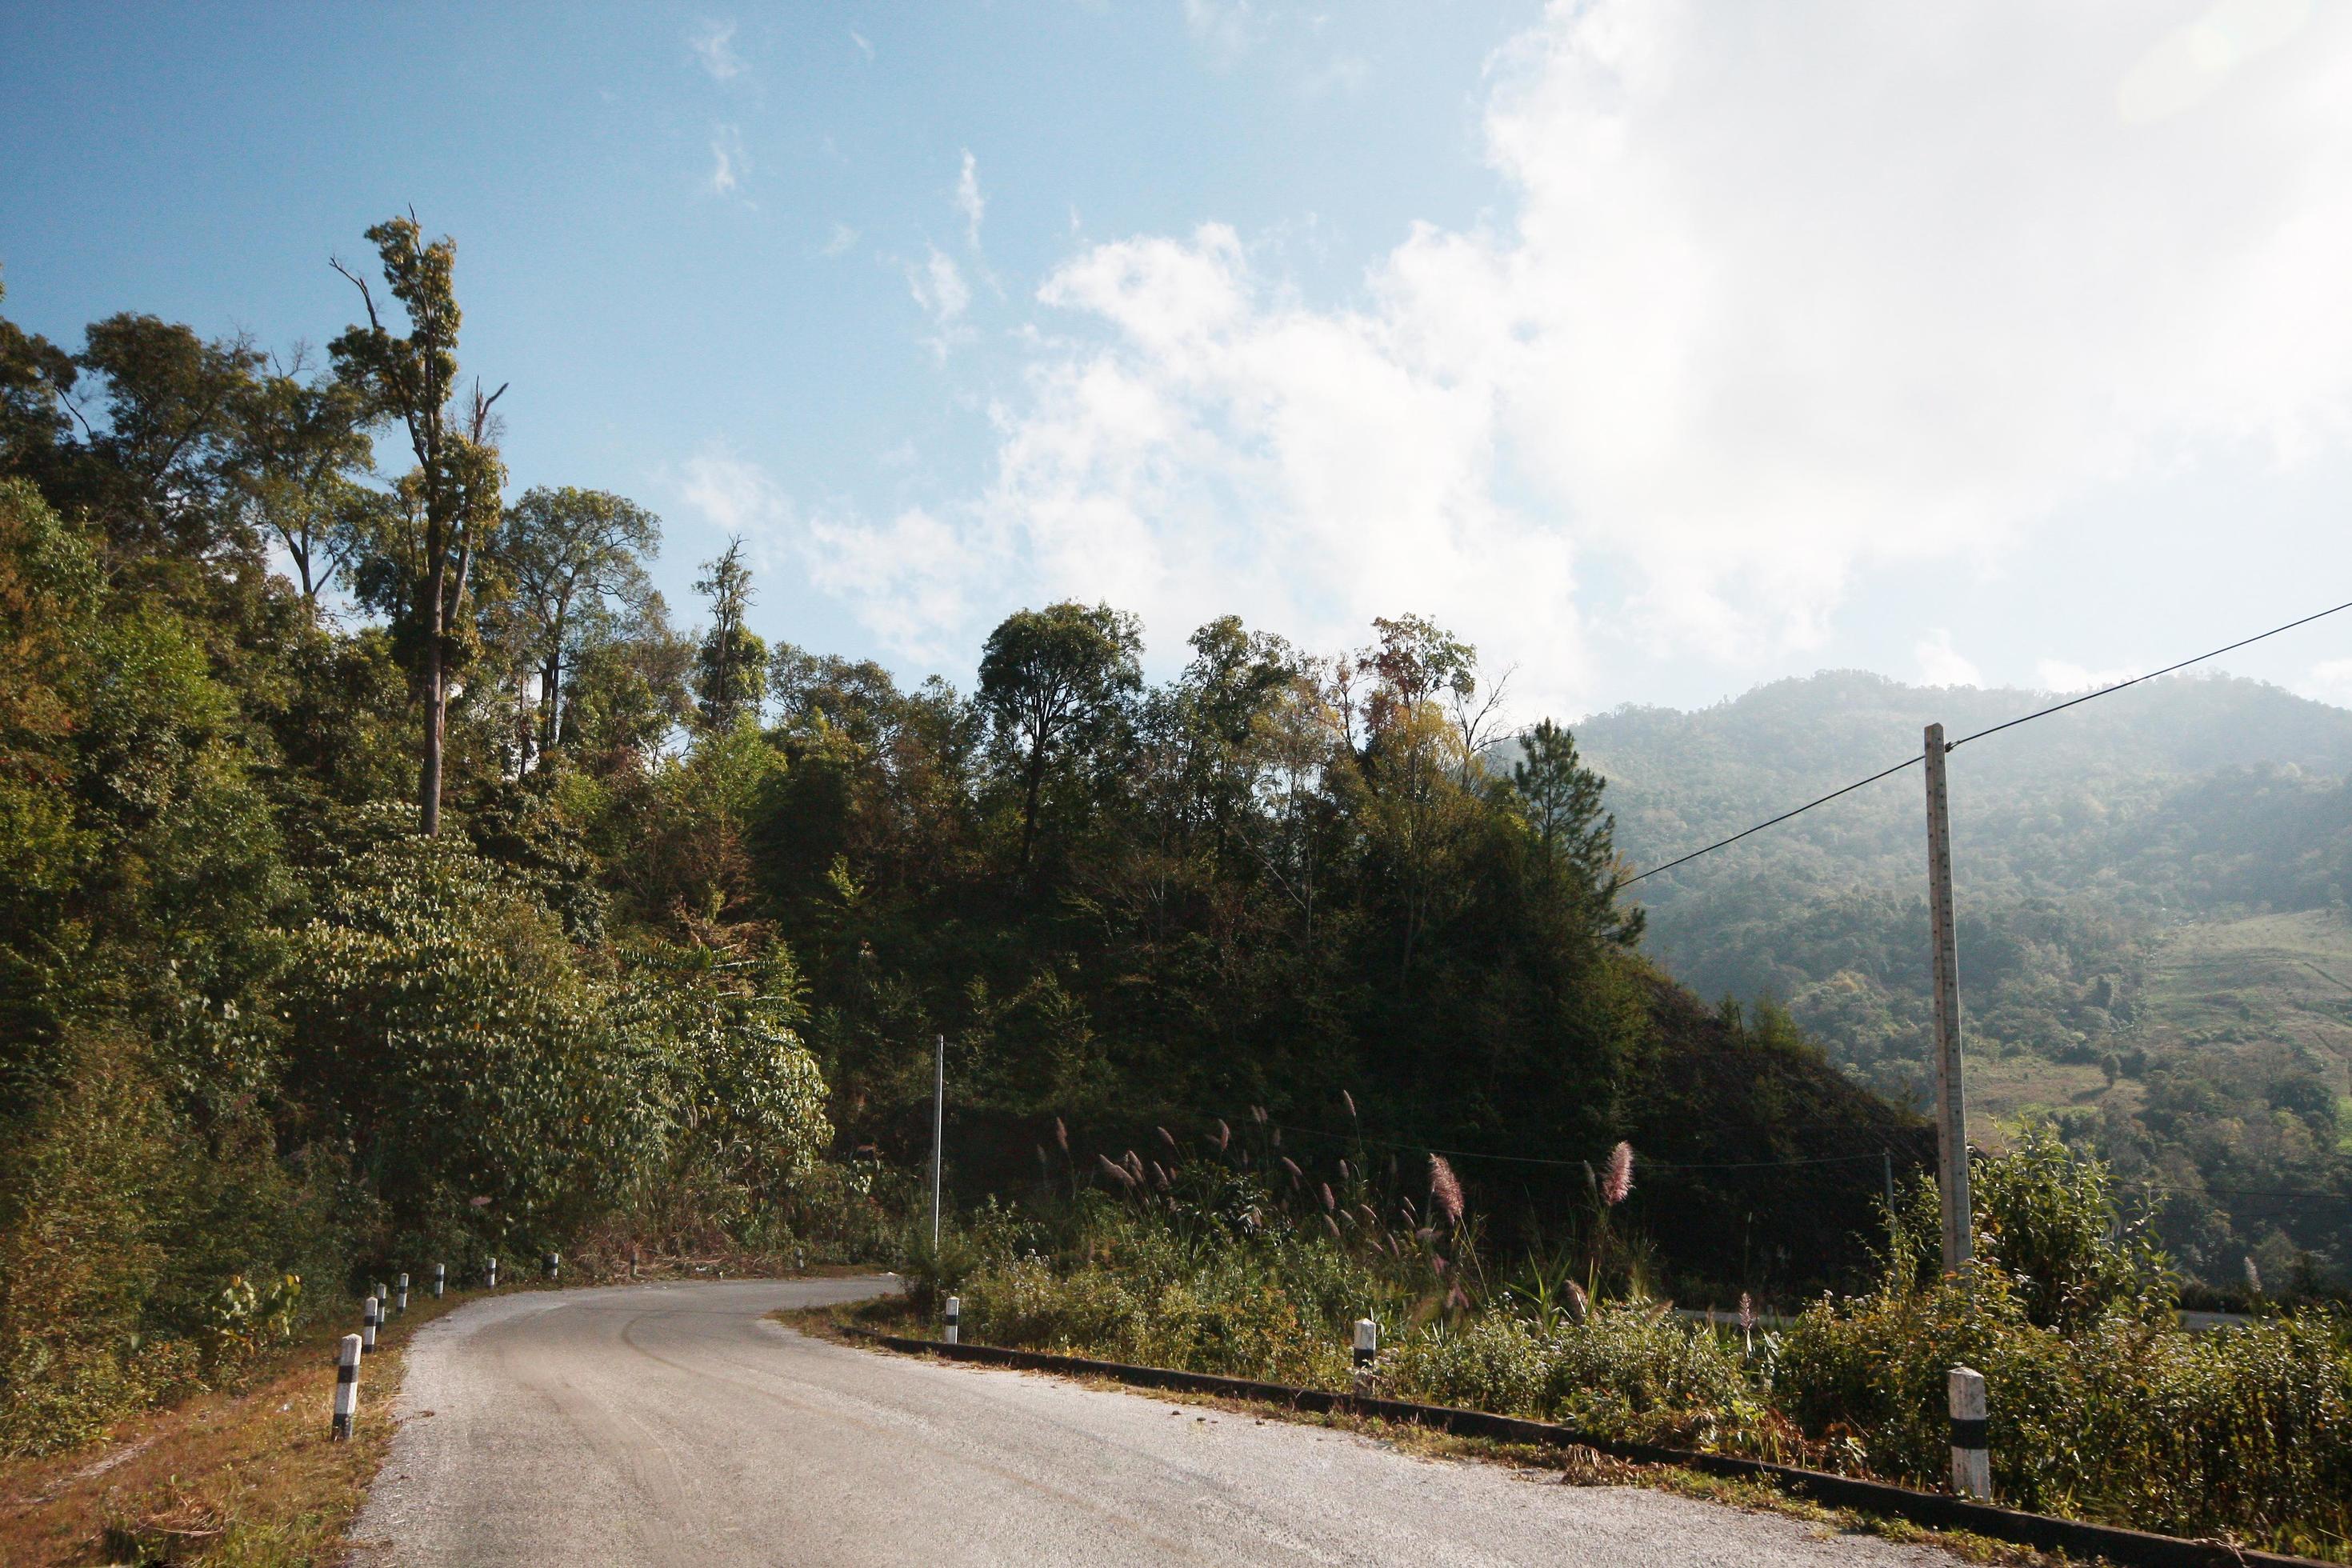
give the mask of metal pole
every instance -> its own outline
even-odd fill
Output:
[[[1933,965],[1939,1187],[1941,1195],[1943,1269],[1948,1275],[1963,1273],[1971,1258],[1971,1232],[1962,1047],[1951,868],[1944,732],[1941,724],[1929,724],[1925,731],[1930,916]]]
[[[931,1174],[933,1237],[935,1255],[940,1240],[941,1216],[941,1186],[944,1089],[944,1035],[937,1036],[934,1119],[934,1145]]]

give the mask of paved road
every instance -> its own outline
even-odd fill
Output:
[[[526,1293],[469,1304],[418,1332],[409,1353],[402,1428],[354,1533],[361,1564],[906,1564],[1246,1563],[1915,1565],[1951,1568],[1952,1558],[1864,1538],[1822,1538],[1808,1526],[1634,1489],[1579,1489],[1498,1467],[1423,1459],[1349,1435],[1011,1372],[878,1354],[801,1337],[763,1318],[772,1309],[872,1294],[882,1281],[816,1280],[686,1283]]]

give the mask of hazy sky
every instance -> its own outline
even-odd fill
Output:
[[[782,7],[16,5],[0,10],[0,253],[11,316],[61,341],[109,311],[141,309],[281,346],[331,338],[355,303],[327,261],[397,207],[458,238],[467,367],[505,383],[512,482],[607,487],[654,505],[669,525],[661,578],[688,619],[694,564],[739,531],[756,552],[761,633],[967,680],[980,637],[1008,609],[1070,595],[1139,610],[1164,671],[1192,626],[1226,610],[1324,649],[1358,643],[1374,614],[1429,613],[1517,670],[1520,718],[1638,701],[1689,705],[1818,667],[1864,666],[1906,679],[2067,687],[2195,652],[2352,594],[2352,5],[2287,0],[1782,4],[1486,0],[1339,5],[999,3]],[[2227,666],[2352,701],[2352,612]]]

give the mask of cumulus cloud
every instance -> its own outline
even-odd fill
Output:
[[[811,579],[820,589],[860,606],[860,621],[890,647],[921,661],[942,662],[970,651],[962,632],[974,613],[971,591],[981,574],[971,535],[921,509],[913,507],[877,527],[849,519],[821,517],[812,520],[803,538]]]
[[[2297,683],[2297,690],[2304,696],[2340,707],[2352,708],[2352,659],[2335,659],[2315,664],[2303,681]]]
[[[1937,627],[1914,645],[1914,655],[1918,663],[1920,682],[1925,685],[1938,687],[1961,686],[1981,686],[1982,680],[1978,667],[1953,648],[1949,629]]]
[[[732,47],[739,26],[734,20],[719,21],[706,20],[688,35],[688,42],[702,69],[715,80],[723,83],[730,81],[744,74],[747,68]]]
[[[1420,608],[1450,622],[1543,700],[1590,699],[1588,637],[1715,659],[1730,671],[1817,643],[1860,576],[1887,563],[1968,554],[1995,559],[2088,491],[2223,453],[2291,463],[2346,443],[2352,408],[2352,11],[2313,11],[2291,47],[2240,42],[2210,93],[2159,115],[2134,73],[2173,45],[2139,7],[2070,8],[2011,0],[1928,12],[1840,0],[1753,10],[1659,0],[1560,0],[1493,62],[1483,140],[1507,195],[1480,225],[1414,227],[1369,267],[1347,304],[1307,301],[1229,226],[1084,243],[1042,283],[1032,358],[996,408],[996,468],[982,492],[938,514],[1015,596],[1105,596],[1143,611],[1164,645],[1225,608],[1307,637],[1357,639],[1370,615]],[[970,292],[938,255],[911,281],[936,322],[951,322]],[[1204,42],[1251,14],[1199,0],[1187,19]],[[1604,616],[1580,616],[1577,595],[1612,584]],[[2226,0],[2209,16],[2242,19],[2276,0]]]
[[[829,258],[841,256],[855,247],[860,237],[859,231],[846,223],[836,220],[832,226],[828,237],[819,248],[820,255]]]
[[[976,251],[980,246],[980,230],[987,205],[976,177],[976,161],[972,153],[967,149],[962,152],[960,174],[954,194],[955,205],[966,220],[969,243]]]

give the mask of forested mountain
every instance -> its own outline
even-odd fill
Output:
[[[2235,1278],[2248,1254],[2276,1281],[2305,1263],[2339,1274],[2352,1259],[2352,1163],[2346,1160],[2347,1068],[2352,1061],[2352,714],[2242,679],[2182,676],[2149,683],[1959,747],[1948,759],[1960,958],[1979,1136],[2028,1113],[2046,1113],[2143,1184],[2180,1257],[2212,1279]],[[1929,1093],[1923,779],[1916,767],[1638,886],[1653,955],[1703,994],[1778,998],[1848,1072],[1896,1096]],[[1940,721],[1952,740],[2050,705],[2046,692],[1912,688],[1844,670],[1774,683],[1697,713],[1630,708],[1586,719],[1576,731],[1588,760],[1606,775],[1618,846],[1636,869],[1654,866],[1919,752],[1924,724]]]
[[[1046,1201],[1102,1153],[1142,1180],[1141,1147],[1246,1118],[1307,1165],[1384,1164],[1403,1198],[1445,1147],[1496,1228],[1557,1227],[1592,1207],[1588,1163],[1631,1138],[1658,1276],[1787,1289],[1852,1273],[1885,1165],[1916,1169],[1927,1149],[1919,1120],[1841,1078],[1776,1009],[1705,1009],[1641,956],[1640,917],[1617,900],[1601,786],[1564,730],[1539,725],[1511,768],[1490,767],[1475,650],[1412,615],[1375,622],[1362,649],[1307,652],[1227,617],[1197,629],[1179,676],[1148,686],[1130,615],[1072,603],[1012,614],[985,640],[974,689],[902,689],[878,666],[764,643],[749,626],[759,587],[739,546],[702,564],[702,628],[681,633],[646,577],[661,523],[625,497],[551,485],[511,494],[499,450],[503,392],[464,373],[453,247],[399,217],[369,232],[374,261],[348,267],[352,320],[317,361],[129,313],[93,324],[72,350],[0,321],[0,1446],[69,1445],[136,1401],[205,1378],[299,1315],[344,1311],[353,1282],[434,1258],[459,1272],[551,1247],[612,1258],[625,1245],[888,1249],[927,1138],[934,1040],[946,1040],[952,1195]]]

